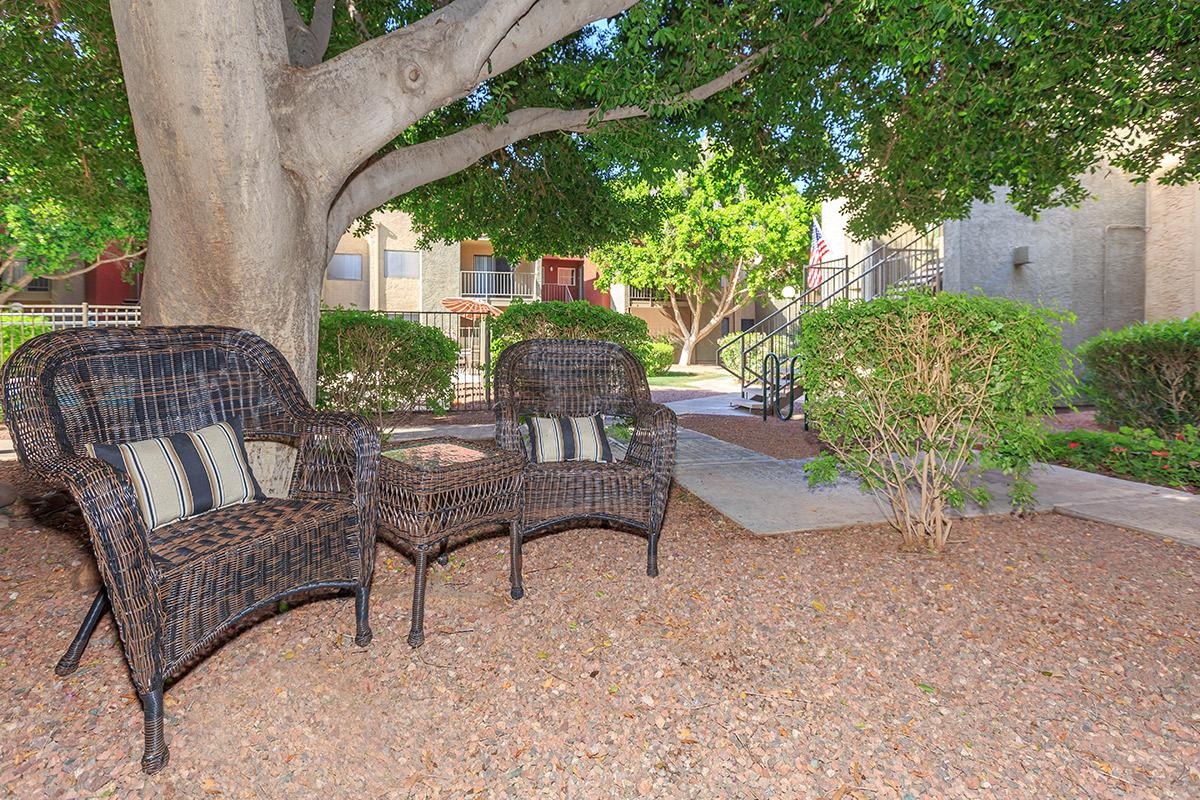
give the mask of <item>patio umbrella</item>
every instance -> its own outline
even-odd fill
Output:
[[[493,316],[501,314],[501,309],[485,302],[458,297],[452,297],[442,299],[442,305],[449,311],[467,316],[472,319],[480,319],[487,316]]]

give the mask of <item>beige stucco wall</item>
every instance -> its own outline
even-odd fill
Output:
[[[1152,321],[1187,317],[1200,312],[1200,184],[1169,186],[1151,182],[1147,188],[1147,223],[1145,293],[1145,318]]]
[[[1146,243],[1145,218],[1146,188],[1116,169],[1103,168],[1080,179],[1092,196],[1077,208],[1061,207],[1046,210],[1035,220],[1019,212],[1006,201],[1006,190],[998,188],[994,202],[974,204],[969,218],[945,224],[945,288],[950,291],[975,292],[1063,308],[1076,314],[1076,323],[1064,332],[1064,343],[1071,349],[1102,330],[1120,328],[1141,320],[1144,314]],[[1030,264],[1013,266],[1013,247],[1029,247]]]
[[[369,284],[370,268],[370,239],[353,237],[348,232],[340,239],[336,252],[346,254],[357,254],[362,257],[363,267],[363,279],[358,281],[332,280],[326,274],[322,290],[322,303],[330,307],[342,306],[363,309],[370,308]]]
[[[679,353],[678,337],[669,307],[658,303],[651,304],[635,303],[630,305],[628,311],[646,321],[651,336],[655,338],[665,337],[673,341],[676,347],[676,357]],[[716,328],[698,342],[693,354],[693,364],[716,364],[717,343],[721,336],[721,328],[719,324]],[[756,315],[756,303],[748,303],[730,315],[730,331],[740,331],[742,319],[754,319]],[[707,304],[702,313],[704,319],[709,319],[714,309],[712,304]],[[690,320],[690,313],[681,300],[682,311],[686,320]]]

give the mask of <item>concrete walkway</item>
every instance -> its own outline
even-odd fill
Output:
[[[680,429],[676,475],[679,484],[751,532],[768,535],[788,532],[836,528],[854,524],[886,522],[885,510],[874,495],[860,490],[856,480],[844,476],[832,485],[809,488],[803,470],[803,461],[775,459],[692,430]],[[1200,547],[1200,496],[1183,492],[1040,463],[1031,478],[1037,485],[1035,510],[1050,511],[1138,530]],[[1009,479],[996,471],[981,476],[995,499],[989,510],[969,502],[961,513],[968,517],[1005,512]]]

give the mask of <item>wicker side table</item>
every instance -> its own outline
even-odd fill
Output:
[[[398,548],[406,544],[414,550],[415,571],[412,618],[408,642],[414,648],[422,645],[426,571],[430,549],[440,544],[444,553],[449,537],[491,523],[509,523],[511,540],[510,567],[511,596],[515,599],[523,597],[520,544],[524,459],[521,454],[501,450],[491,443],[447,437],[436,437],[406,442],[382,453],[379,483],[379,538]]]

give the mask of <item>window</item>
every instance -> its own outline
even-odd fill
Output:
[[[559,267],[557,270],[557,277],[556,284],[566,286],[572,286],[576,285],[576,269],[573,267]]]
[[[509,264],[505,259],[496,257],[493,255],[475,255],[473,259],[473,267],[475,271],[485,271],[510,272],[511,268]]]
[[[50,292],[50,283],[48,278],[42,277],[36,277],[23,287],[22,291],[31,292]],[[19,260],[12,265],[9,270],[8,281],[14,284],[26,276],[27,272],[24,268],[24,260]]]
[[[416,279],[420,277],[421,261],[420,253],[416,251],[400,250],[385,250],[385,277]]]
[[[339,254],[334,255],[329,264],[326,276],[331,280],[362,281],[362,256],[358,254]]]

